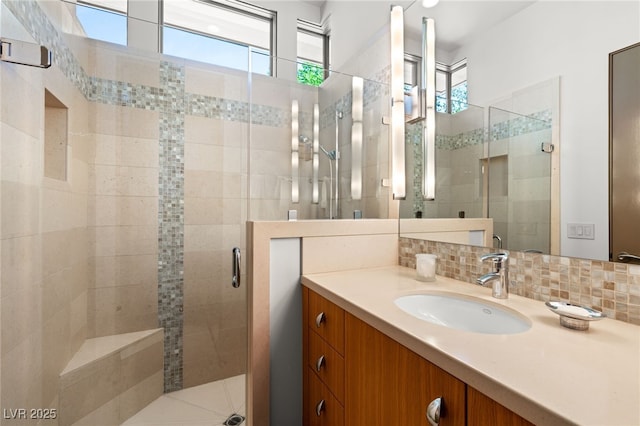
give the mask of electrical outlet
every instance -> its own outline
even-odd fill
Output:
[[[585,224],[569,223],[567,226],[567,237],[574,239],[584,239],[595,240],[595,224]]]

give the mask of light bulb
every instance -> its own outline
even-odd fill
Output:
[[[425,8],[430,8],[435,6],[438,4],[439,0],[422,0],[422,6]]]

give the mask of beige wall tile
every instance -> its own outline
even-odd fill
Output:
[[[34,185],[38,185],[42,179],[43,171],[42,167],[43,145],[37,136],[30,135],[2,122],[0,125],[0,135],[2,142],[0,149],[2,180],[12,182]]]
[[[131,286],[88,289],[88,336],[96,337],[156,328],[157,324],[157,285],[155,286]]]
[[[24,184],[2,181],[1,186],[2,195],[1,218],[1,238],[12,238],[21,236],[37,234],[39,230],[40,204],[40,197],[38,187]]]
[[[185,143],[193,143],[217,145],[224,145],[225,140],[224,136],[225,132],[225,121],[220,119],[188,115],[185,118]]]
[[[89,109],[89,127],[99,134],[125,136],[158,140],[159,136],[159,113],[154,111],[125,107],[115,106],[97,103],[90,103],[88,107]]]
[[[127,390],[155,374],[163,370],[163,361],[164,355],[162,340],[127,357],[121,358],[121,362],[120,381],[122,382],[123,390]]]
[[[134,286],[138,285],[149,286],[157,285],[157,253],[151,254],[135,255],[99,256],[91,258],[89,262],[94,273],[89,282],[89,287],[103,287]]]
[[[135,196],[129,197],[105,196],[99,195],[95,197],[95,201],[90,199],[88,208],[89,224],[93,224],[97,226],[140,226],[157,224],[158,205],[158,201],[157,197],[139,197]]]
[[[223,217],[226,216],[226,211],[229,207],[228,200],[224,200],[220,198],[202,198],[190,197],[185,199],[184,210],[184,217],[185,225],[194,225],[217,224],[223,223]],[[238,216],[240,212],[236,209],[234,209],[235,215]]]
[[[97,257],[106,256],[120,256],[143,255],[155,254],[158,250],[158,241],[157,226],[150,225],[148,226],[102,226],[94,228],[94,235],[92,235],[92,251]]]
[[[26,287],[40,283],[42,279],[41,269],[42,261],[41,252],[42,254],[41,238],[38,234],[24,237],[4,239],[0,241],[1,247],[1,294],[3,298],[9,296]]]
[[[102,134],[94,134],[95,141],[90,163],[105,165],[113,165],[135,167],[159,167],[159,145],[157,139],[150,139],[122,136]]]
[[[224,248],[223,239],[223,225],[185,225],[184,230],[184,252],[221,250]]]
[[[41,335],[42,313],[42,296],[39,283],[31,283],[23,287],[8,295],[3,294],[0,302],[2,305],[1,319],[2,327],[2,335],[0,336],[2,340],[1,348],[3,356],[14,349],[20,344],[27,340],[32,339],[34,335]]]
[[[121,423],[158,398],[163,394],[163,387],[164,375],[163,371],[158,371],[125,391],[119,397],[119,416],[118,423]]]
[[[83,417],[74,422],[72,426],[94,426],[102,424],[104,425],[113,424],[113,425],[120,424],[120,395],[100,406]]]
[[[248,84],[246,72],[213,66],[207,65],[205,67],[190,63],[185,69],[185,90],[189,93],[195,93],[204,95],[244,101],[248,101]]]
[[[1,345],[4,352],[1,359],[2,370],[1,378],[3,391],[0,395],[0,402],[3,407],[12,408],[43,407],[42,396],[42,334],[38,333],[29,336],[9,351],[5,351],[5,345]],[[6,389],[12,390],[8,393]]]
[[[134,84],[139,84],[154,87],[160,87],[159,59],[145,58],[143,55],[130,53],[126,48],[106,43],[95,43],[90,58],[90,63],[88,67],[88,72],[92,75],[97,77],[111,80],[124,81]]]
[[[44,110],[44,90],[42,89],[42,73],[34,73],[33,70],[26,70],[19,65],[11,65],[3,67],[2,84],[2,93],[3,99],[12,100],[20,100],[20,102],[2,102],[0,108],[0,116],[3,122],[35,138],[39,138],[41,129],[42,117]]]
[[[99,407],[117,397],[123,391],[120,380],[120,361],[118,353],[94,362],[91,369],[87,369],[76,376],[74,381],[61,384],[59,412],[61,425],[71,424],[81,419]]]
[[[144,196],[153,197],[158,195],[158,168],[133,167],[129,167],[105,165],[94,165],[89,167],[89,185],[88,189],[90,194],[120,196]]]

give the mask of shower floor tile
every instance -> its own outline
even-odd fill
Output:
[[[240,375],[231,378],[213,382],[163,395],[123,423],[123,426],[156,426],[167,425],[206,426],[221,425],[232,414],[239,414],[245,417],[245,375]]]

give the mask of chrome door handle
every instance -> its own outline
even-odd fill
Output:
[[[325,314],[326,313],[322,312],[318,314],[316,318],[316,326],[319,328],[324,321],[325,323]]]
[[[233,269],[232,285],[235,289],[239,287],[241,283],[241,274],[240,270],[241,256],[241,252],[239,248],[235,247],[232,251],[233,261],[233,265],[232,269]]]
[[[427,419],[432,426],[438,426],[443,413],[441,411],[443,401],[443,397],[438,397],[432,401],[428,406],[426,411],[426,415]]]
[[[627,253],[628,252],[620,252],[617,256],[618,261],[623,261],[621,262],[632,260],[636,261],[640,261],[640,256],[635,255]]]
[[[322,411],[324,411],[325,405],[325,400],[323,399],[324,400],[320,400],[316,406],[316,414],[318,417],[321,416]]]

